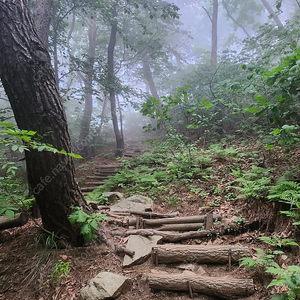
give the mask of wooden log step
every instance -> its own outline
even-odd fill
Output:
[[[103,175],[105,176],[88,176],[85,178],[95,180],[100,180],[100,181],[107,178],[107,176]]]
[[[91,186],[89,187],[81,187],[81,191],[84,192],[91,192],[99,187],[100,186]]]
[[[197,231],[200,229],[204,229],[204,223],[190,223],[186,224],[168,224],[164,225],[161,227],[157,228],[158,231]]]
[[[194,231],[181,233],[177,233],[167,232],[150,229],[139,229],[135,230],[129,230],[125,232],[125,236],[134,235],[139,235],[147,237],[149,236],[158,235],[162,236],[162,241],[167,242],[177,242],[188,239],[197,238],[207,237],[210,234],[215,234],[220,233],[214,230],[208,230]]]
[[[90,182],[86,182],[85,184],[89,186],[92,185],[103,185],[104,183],[104,181],[94,181]]]
[[[95,175],[93,176],[101,176],[107,178],[108,176],[112,176],[116,174],[116,172],[108,173],[97,171],[96,170],[93,174]]]
[[[145,226],[160,226],[166,224],[176,224],[195,223],[202,223],[205,221],[206,215],[200,215],[196,216],[180,217],[172,218],[152,219],[146,219],[143,221]],[[128,222],[129,226],[134,226],[136,223],[136,218],[131,218]],[[213,215],[213,220],[221,220],[221,216],[219,215]]]
[[[115,164],[117,165],[99,165],[95,168],[98,169],[117,169],[122,168],[125,166],[123,165],[119,165]]]
[[[96,170],[94,173],[94,175],[107,176],[115,175],[117,172],[113,170],[109,171],[111,170],[104,171],[100,170]]]
[[[244,246],[221,245],[215,246],[189,245],[184,245],[171,244],[167,245],[160,245],[153,247],[152,252],[153,261],[156,263],[160,263],[165,264],[171,263],[186,262],[203,263],[222,264],[230,262],[238,262],[240,258],[245,257],[250,257],[251,255],[249,248]]]
[[[179,274],[174,274],[158,272],[153,274],[144,274],[144,276],[149,285],[150,288],[156,290],[181,291],[185,291],[189,292],[191,297],[193,297],[193,292],[195,292],[210,295],[217,296],[223,299],[231,299],[232,297],[243,296],[248,296],[254,293],[255,290],[254,287],[253,279],[240,279],[229,276],[216,277],[202,276],[195,274],[189,274],[185,273]]]
[[[15,213],[13,218],[11,219],[4,215],[5,216],[0,216],[0,230],[8,229],[10,228],[22,226],[28,222],[28,215],[24,213]]]

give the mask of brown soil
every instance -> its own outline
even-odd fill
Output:
[[[166,300],[177,299],[185,300],[190,299],[188,293],[168,292],[164,291],[156,292],[150,290],[142,279],[142,275],[155,268],[150,260],[143,264],[126,269],[122,269],[122,258],[113,253],[108,247],[96,241],[82,248],[71,248],[60,250],[45,250],[37,243],[41,232],[41,220],[28,222],[25,226],[0,232],[0,300],[57,300],[61,299],[70,300],[80,299],[80,291],[88,282],[92,278],[102,271],[109,271],[131,277],[133,281],[133,288],[131,292],[121,296],[119,300],[134,300],[149,299]],[[184,187],[178,193],[182,201],[175,207],[161,199],[157,199],[154,211],[166,213],[178,211],[181,217],[212,211],[220,214],[224,217],[241,216],[252,216],[251,222],[254,228],[250,228],[247,232],[233,232],[233,234],[210,238],[188,240],[181,243],[190,244],[226,244],[247,245],[255,253],[254,249],[258,247],[267,249],[267,245],[257,242],[256,238],[271,228],[286,235],[290,234],[291,226],[290,222],[274,213],[274,207],[268,203],[260,205],[256,204],[246,206],[242,201],[232,203],[221,198],[215,201],[216,196],[209,194],[203,204],[207,202],[216,202],[215,206],[200,208],[199,200],[192,199]],[[254,278],[256,293],[250,297],[238,298],[248,300],[271,299],[270,290],[266,290],[266,286],[271,280],[263,274],[246,272],[234,265],[233,276],[240,277],[252,276]],[[77,177],[79,181],[92,173],[93,169],[100,164],[107,164],[115,162],[110,148],[89,162],[78,168]],[[59,259],[70,262],[68,277],[62,279],[61,283],[55,283],[52,278],[48,278]],[[204,269],[208,274],[218,276],[226,272],[227,266],[212,267],[204,264]],[[272,165],[283,167],[290,163],[283,156],[279,155],[272,159]],[[289,252],[283,264],[299,264],[296,252]],[[223,191],[227,185],[222,180],[224,173],[220,172],[220,178],[216,177],[216,185]],[[206,300],[213,300],[218,298],[210,296],[195,294],[193,299]],[[127,238],[115,237],[113,242],[124,246]],[[162,266],[158,269],[174,273],[176,266]],[[299,165],[299,153],[294,152],[293,163]],[[217,168],[225,162],[218,162],[213,168]],[[248,161],[244,160],[244,168],[248,169]],[[204,186],[200,179],[197,187]],[[273,222],[276,216],[278,222]]]

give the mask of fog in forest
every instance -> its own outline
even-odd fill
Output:
[[[216,1],[210,0],[195,1],[153,1],[133,4],[129,1],[119,1],[117,5],[117,16],[113,16],[109,2],[103,1],[87,4],[86,8],[74,6],[66,1],[53,1],[49,41],[49,49],[56,78],[68,119],[69,129],[74,148],[84,140],[97,148],[106,143],[115,143],[116,128],[125,139],[125,143],[132,138],[148,138],[154,134],[156,126],[162,126],[162,107],[166,105],[170,109],[165,111],[181,131],[194,116],[185,116],[182,110],[185,105],[177,103],[177,108],[165,98],[160,97],[175,95],[179,88],[189,87],[188,93],[191,101],[201,102],[204,98],[210,103],[217,98],[225,99],[223,105],[227,107],[236,105],[228,102],[231,96],[223,97],[223,88],[239,83],[232,72],[233,65],[256,64],[261,65],[261,58],[270,55],[265,61],[266,65],[276,65],[280,57],[280,53],[266,54],[268,42],[275,45],[282,37],[267,37],[268,32],[275,32],[278,28],[290,26],[299,10],[299,2],[294,0],[277,1],[273,0],[264,1],[256,0],[246,1],[230,0]],[[14,121],[4,91],[1,87],[0,94],[1,119]],[[207,125],[203,120],[205,113],[195,118],[193,137],[200,138]],[[116,26],[116,39],[112,55],[113,65],[108,67],[108,53],[114,25]],[[235,125],[224,127],[216,130],[223,131],[237,129]],[[149,132],[143,137],[144,127],[150,124],[152,128],[148,127]],[[110,111],[112,98],[116,107],[114,112]],[[109,68],[113,69],[113,79],[108,76]],[[248,94],[242,99],[249,102],[252,96]],[[232,82],[223,82],[222,88],[218,85],[226,78]],[[34,12],[35,1],[29,1]],[[116,119],[113,128],[112,113]],[[215,111],[215,115],[227,114]],[[259,34],[266,39],[258,39]],[[228,74],[224,75],[226,65]],[[155,98],[158,103],[151,102]]]

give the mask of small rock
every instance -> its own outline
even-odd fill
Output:
[[[206,272],[202,266],[199,266],[197,270],[195,272],[200,275],[202,275],[206,274]]]
[[[136,195],[129,197],[119,202],[112,206],[111,205],[110,211],[114,212],[119,211],[117,212],[128,211],[142,211],[140,212],[148,211],[152,211],[153,207],[153,201],[151,198],[140,195]]]
[[[152,247],[156,246],[158,241],[159,241],[163,238],[160,236],[156,235],[148,237],[144,237],[137,235],[132,235],[129,239],[126,248],[127,249],[131,251],[134,251],[135,253],[133,257],[129,257],[128,255],[125,255],[123,263],[123,267],[128,267],[134,265],[140,264],[144,262],[150,257],[152,249]]]
[[[88,285],[81,290],[81,300],[97,300],[110,299],[114,299],[118,297],[122,294],[124,294],[131,290],[132,286],[132,280],[124,276],[107,272],[101,272],[95,277],[89,281]]]
[[[113,203],[119,200],[124,200],[125,198],[123,193],[117,192],[104,192],[103,195],[104,196],[108,198],[108,202],[111,203]]]
[[[281,255],[282,260],[285,260],[283,261],[287,260],[288,256],[286,255]]]
[[[195,271],[196,267],[194,264],[180,264],[177,268],[180,270],[182,270]]]

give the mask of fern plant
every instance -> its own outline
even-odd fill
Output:
[[[281,211],[281,213],[286,215],[296,220],[297,221],[292,224],[296,225],[300,225],[300,184],[293,181],[278,181],[275,186],[272,186],[270,190],[270,195],[269,193],[268,199],[272,200],[276,200],[280,202],[285,203],[290,205],[290,209],[287,211]]]
[[[232,186],[241,192],[237,198],[256,199],[260,199],[266,197],[270,188],[269,185],[271,180],[268,176],[273,169],[266,169],[255,166],[253,166],[249,172],[244,172],[239,169],[232,172],[234,176],[238,177],[234,182],[240,183],[243,186]]]
[[[275,265],[266,269],[266,273],[272,274],[278,277],[273,279],[267,288],[273,287],[271,286],[284,287],[288,289],[286,292],[281,292],[272,297],[271,300],[294,300],[299,299],[300,295],[300,267],[295,265],[288,266],[286,269],[278,266],[280,265]]]
[[[268,267],[274,267],[278,265],[275,261],[274,263],[274,257],[277,255],[285,253],[277,250],[273,251],[269,250],[269,253],[267,253],[263,250],[260,248],[256,248],[257,258],[258,259],[255,259],[251,257],[244,257],[240,259],[240,267],[245,266],[247,270],[252,269],[259,269],[263,271]]]
[[[285,238],[287,239],[283,239],[274,234],[270,237],[266,236],[259,237],[258,239],[263,242],[271,246],[275,247],[279,247],[279,248],[287,246],[300,246],[294,241],[296,240]]]

